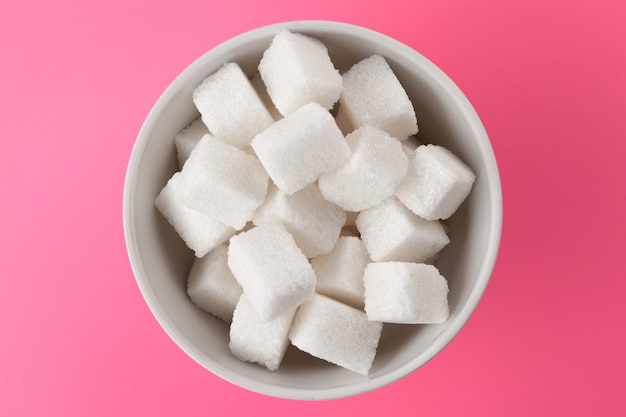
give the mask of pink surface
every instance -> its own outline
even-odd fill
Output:
[[[369,2],[345,1],[204,2],[196,1],[37,1],[1,0],[0,5],[0,109],[2,202],[0,268],[0,414],[6,416],[257,415],[314,416],[347,413],[356,415],[525,416],[533,415],[612,416],[626,414],[626,269],[623,256],[626,245],[626,128],[626,6],[622,0],[549,1],[433,0]],[[501,251],[491,282],[480,305],[462,332],[444,351],[416,373],[378,391],[346,399],[313,403],[273,399],[242,390],[210,374],[179,350],[154,320],[136,285],[127,258],[122,229],[122,192],[126,166],[138,130],[157,97],[184,67],[216,44],[257,26],[294,19],[327,19],[353,23],[383,32],[417,49],[450,75],[473,102],[491,138],[501,171],[505,216]]]

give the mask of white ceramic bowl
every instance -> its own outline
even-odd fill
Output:
[[[219,377],[250,390],[272,396],[295,399],[326,399],[350,396],[379,388],[410,374],[431,359],[451,341],[468,320],[482,296],[493,270],[500,241],[502,220],[502,197],[498,169],[490,142],[481,122],[468,100],[451,80],[430,61],[411,48],[382,34],[356,26],[328,21],[296,21],[267,26],[242,34],[212,49],[185,69],[162,94],[142,126],[131,155],[125,183],[123,211],[125,236],[129,257],[139,287],[149,307],[162,327],[180,348],[201,365]],[[447,221],[451,242],[444,250],[436,264],[449,283],[450,318],[446,323],[435,325],[385,325],[376,358],[367,377],[321,361],[290,347],[279,370],[271,372],[258,365],[237,360],[228,349],[228,325],[194,307],[186,293],[186,280],[193,256],[154,207],[154,199],[169,178],[178,168],[173,139],[176,133],[198,116],[191,99],[192,91],[199,82],[226,62],[235,61],[250,75],[255,72],[259,59],[276,32],[284,28],[316,37],[327,45],[332,59],[339,70],[344,71],[359,60],[374,54],[382,54],[388,61],[414,103],[420,129],[419,137],[424,141],[444,145],[465,161],[478,175],[471,194],[456,214]]]

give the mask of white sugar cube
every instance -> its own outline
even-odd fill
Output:
[[[319,40],[303,34],[283,30],[275,35],[269,47],[264,53],[259,65],[258,69],[267,88],[267,92],[281,114],[286,115],[311,102],[315,102],[330,110],[339,98],[342,85],[342,77],[331,61],[326,46]]]
[[[394,195],[398,187],[406,174],[408,165],[408,158],[403,149],[401,142],[380,129],[369,126],[363,126],[346,136],[346,140],[352,151],[348,160],[335,170],[320,176],[318,184],[321,191],[326,199],[349,211],[360,211],[371,207]]]
[[[277,223],[283,225],[290,233],[299,247],[307,258],[330,252],[338,239],[341,229],[345,222],[346,215],[338,206],[324,199],[316,184],[310,184],[305,188],[290,195],[284,193],[272,184],[269,189],[265,202],[256,212],[253,218],[253,224],[258,225]]]
[[[189,248],[193,250],[196,257],[200,258],[221,244],[227,241],[236,233],[235,229],[184,205],[180,193],[180,173],[176,172],[170,179],[166,185],[161,191],[155,200],[155,206],[170,224]]]
[[[437,219],[447,219],[454,213],[469,194],[475,180],[475,175],[468,166],[449,150],[441,146],[431,145],[418,146],[409,162],[409,167],[406,177],[396,192],[398,199],[416,214],[426,219],[432,220]]]
[[[293,238],[282,225],[272,224],[255,227],[230,238],[228,256],[228,264],[233,274],[248,296],[251,303],[257,312],[260,320],[266,321],[271,320],[288,311],[297,307],[309,298],[314,292],[316,279],[315,274],[308,260],[296,244]]]
[[[209,132],[206,126],[202,121],[201,118],[197,118],[182,130],[175,136],[174,141],[177,152],[177,156],[179,163],[179,167],[182,168],[192,151],[203,136]]]
[[[369,209],[360,212],[356,220],[358,230],[372,260],[377,262],[382,261],[423,262],[434,256],[449,243],[449,239],[442,224],[438,221],[428,221],[414,214],[395,198],[391,197],[380,204]]]
[[[232,145],[243,149],[247,147],[254,136],[272,123],[273,118],[254,89],[250,81],[238,64],[230,62],[225,64],[202,81],[194,90],[192,96],[193,102],[200,113],[203,121],[213,135]]]
[[[316,274],[317,279],[316,292],[327,296],[362,310],[364,306],[364,296],[363,275],[365,268],[371,260],[363,243],[358,237],[342,236],[338,240],[335,246],[331,252],[311,259],[311,264]]]
[[[196,258],[191,268],[188,279],[187,292],[191,300],[201,309],[219,318],[225,322],[230,323],[232,319],[235,307],[242,293],[242,289],[235,279],[230,270],[227,263],[227,244],[222,244],[202,258]]]
[[[301,350],[322,359],[363,375],[367,375],[371,368],[376,352],[382,329],[382,323],[369,320],[364,312],[320,294],[316,293],[305,303],[296,312],[289,335],[292,344]]]
[[[310,103],[291,113],[273,124],[254,138],[251,144],[259,159],[276,185],[285,193],[292,194],[297,191],[316,181],[320,175],[333,170],[349,158],[350,148],[330,113],[317,103]]]
[[[384,57],[376,54],[353,65],[348,71],[343,74],[343,88],[340,99],[340,107],[354,128],[369,125],[377,127],[400,140],[404,140],[418,131],[416,115],[412,104],[406,92]]]
[[[263,203],[268,188],[268,177],[257,158],[253,155],[227,144],[216,138],[206,134],[196,146],[181,171],[180,187],[182,200],[185,205],[229,226],[239,230],[251,219],[256,209]]]
[[[278,370],[289,345],[288,333],[295,313],[296,308],[290,309],[271,320],[261,320],[248,295],[243,294],[236,306],[229,332],[229,348],[234,355],[241,360],[258,363],[264,366],[271,371]]]
[[[448,285],[446,280],[433,265],[417,263],[391,262],[383,262],[381,263],[371,263],[366,267],[364,275],[365,297],[365,309],[367,316],[370,320],[393,323],[421,324],[434,323],[443,323],[448,319],[449,311],[447,298],[448,292]]]

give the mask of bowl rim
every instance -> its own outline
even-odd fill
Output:
[[[496,263],[502,234],[503,204],[499,171],[489,137],[476,111],[462,91],[445,72],[416,50],[389,36],[371,29],[349,23],[327,20],[295,20],[266,25],[239,34],[217,45],[200,56],[179,73],[163,92],[150,110],[140,129],[131,151],[124,182],[123,199],[123,225],[126,248],[133,274],[143,297],[154,317],[171,339],[189,356],[216,376],[242,388],[273,397],[301,400],[323,400],[347,397],[368,392],[380,388],[407,376],[428,362],[446,347],[460,331],[472,315],[485,291]],[[323,32],[329,34],[357,36],[369,42],[392,44],[395,53],[416,64],[439,84],[438,88],[445,90],[461,111],[473,130],[472,135],[481,139],[477,140],[479,153],[486,165],[489,195],[489,208],[493,214],[489,220],[488,244],[474,284],[467,300],[443,330],[421,354],[392,371],[374,378],[366,378],[357,384],[316,390],[268,384],[230,370],[218,362],[206,358],[191,344],[187,342],[158,301],[147,278],[139,255],[137,233],[131,220],[134,207],[136,185],[134,181],[149,141],[149,134],[159,115],[188,72],[210,61],[212,56],[257,38],[273,34],[282,29],[298,31]]]

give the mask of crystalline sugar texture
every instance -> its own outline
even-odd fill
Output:
[[[258,225],[277,223],[283,225],[290,233],[299,247],[307,258],[330,252],[338,238],[346,219],[345,213],[336,205],[324,199],[316,184],[310,184],[305,188],[290,195],[286,194],[273,185],[270,186],[265,202],[256,212],[253,218],[253,224]]]
[[[365,268],[371,260],[363,243],[358,237],[350,236],[341,236],[331,252],[311,259],[311,264],[316,274],[317,279],[316,292],[327,296],[359,309],[364,309],[364,296],[363,275]]]
[[[237,63],[226,63],[215,72],[203,80],[194,90],[192,96],[193,102],[200,113],[203,121],[213,135],[232,145],[243,149],[247,147],[254,136],[272,123],[273,119],[249,80]]]
[[[342,111],[355,129],[368,124],[381,129],[400,140],[404,140],[418,131],[416,115],[412,104],[406,92],[384,57],[376,54],[355,64],[343,76],[343,89],[339,100]]]
[[[268,188],[268,177],[260,163],[256,157],[209,135],[205,135],[196,146],[181,171],[180,187],[183,204],[233,228],[240,230],[252,217],[256,209],[263,203]]]
[[[190,271],[188,281],[187,292],[192,301],[201,309],[219,318],[227,323],[231,322],[235,307],[242,293],[242,289],[235,279],[230,270],[227,263],[227,244],[222,244],[204,257],[195,259]]]
[[[261,320],[248,295],[244,294],[240,299],[235,309],[229,333],[229,348],[236,357],[242,360],[261,364],[271,371],[278,370],[289,345],[288,334],[296,309],[289,309],[271,320]]]
[[[394,195],[407,171],[408,159],[400,141],[381,130],[370,126],[364,126],[346,136],[346,140],[352,151],[348,160],[335,170],[320,176],[319,181],[319,188],[326,199],[349,211],[360,211],[371,207]]]
[[[396,192],[398,199],[416,214],[426,219],[432,220],[449,218],[454,213],[469,194],[475,180],[475,175],[468,166],[449,150],[441,146],[435,145],[424,145],[416,148],[413,156],[409,161],[409,166],[406,177]]]
[[[279,188],[287,194],[292,194],[297,191],[316,181],[320,175],[333,170],[349,158],[350,148],[329,112],[317,103],[310,103],[291,113],[273,124],[254,138],[251,145],[270,177]]]
[[[381,263],[370,263],[365,270],[364,276],[365,296],[365,309],[367,316],[370,320],[392,323],[422,324],[433,323],[443,323],[448,319],[449,311],[447,298],[448,292],[447,280],[441,275],[435,266],[421,263],[383,262]]]
[[[269,47],[264,53],[259,65],[258,69],[267,88],[268,94],[281,114],[286,115],[311,102],[315,102],[330,110],[339,98],[342,86],[342,78],[330,59],[326,46],[317,39],[301,34],[283,30],[275,35]]]
[[[228,264],[234,276],[248,296],[251,303],[262,321],[271,320],[305,302],[314,292],[316,279],[315,274],[308,260],[296,244],[293,238],[282,225],[273,224],[258,226],[234,236],[230,240],[228,255]]]
[[[155,206],[172,226],[188,247],[194,251],[196,257],[200,258],[219,245],[227,241],[236,233],[235,229],[220,222],[206,215],[188,207],[184,204],[180,194],[180,173],[176,172],[171,178],[166,185],[161,191],[155,200]]]
[[[299,308],[294,319],[289,335],[292,344],[301,350],[322,359],[363,375],[368,375],[376,353],[382,329],[382,323],[369,320],[364,312],[317,293]]]
[[[429,221],[417,216],[409,210],[393,196],[380,204],[364,211],[360,212],[356,220],[358,230],[372,260],[377,261],[423,262],[428,260],[439,252],[449,243],[449,239],[442,224],[438,221]]]

